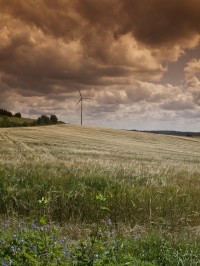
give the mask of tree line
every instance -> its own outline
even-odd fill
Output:
[[[18,117],[21,118],[21,113],[17,112],[19,113],[15,113],[13,116],[12,112],[9,111],[5,109],[0,109],[0,116],[14,117]]]
[[[12,112],[9,111],[4,109],[0,109],[0,115],[3,119],[0,122],[0,127],[12,127],[31,126],[50,125],[59,123],[63,123],[59,121],[58,120],[57,116],[53,114],[49,116],[45,115],[42,115],[35,120],[25,121],[21,120],[23,121],[17,120],[18,121],[8,119],[12,117],[22,118],[20,113],[19,112],[13,115]]]

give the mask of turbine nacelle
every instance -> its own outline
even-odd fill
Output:
[[[83,114],[82,110],[83,102],[82,104],[83,100],[92,100],[92,98],[84,97],[82,95],[80,90],[78,90],[80,95],[80,99],[79,100],[76,104],[75,107],[80,103],[81,103],[81,124],[82,126],[83,118]]]

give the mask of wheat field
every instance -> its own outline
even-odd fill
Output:
[[[1,155],[1,162],[4,163],[8,162],[21,163],[27,162],[30,158],[34,162],[40,161],[47,162],[52,161],[52,163],[61,162],[66,163],[75,161],[84,162],[99,163],[103,165],[122,165],[125,167],[130,168],[136,164],[150,164],[159,166],[160,164],[183,169],[198,169],[198,165],[200,161],[200,138],[195,138],[179,137],[175,136],[157,135],[150,133],[132,132],[128,131],[75,126],[73,125],[58,125],[60,126],[0,129]]]
[[[148,133],[70,125],[49,126],[16,128],[0,128],[0,264],[7,265],[29,265],[127,265],[155,266],[180,265],[188,266],[199,265],[200,211],[200,139],[174,136],[159,135]]]
[[[173,227],[182,226],[198,226],[200,215],[199,193],[200,189],[200,139],[174,136],[158,135],[147,133],[69,125],[0,129],[0,162],[1,170],[0,175],[2,184],[1,191],[1,214],[6,215],[16,214],[23,215],[34,215],[38,210],[38,200],[43,196],[51,197],[51,205],[50,214],[53,219],[60,221],[69,221],[94,222],[98,218],[95,197],[100,192],[108,198],[106,203],[110,210],[110,215],[115,222],[121,222],[129,224],[140,224],[162,226],[168,225]]]

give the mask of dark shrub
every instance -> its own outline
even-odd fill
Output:
[[[20,114],[19,112],[14,115],[14,116],[20,118],[21,118],[21,112]]]
[[[58,121],[58,119],[56,115],[51,115],[50,118],[51,123],[56,124]]]

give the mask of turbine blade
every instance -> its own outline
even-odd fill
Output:
[[[80,97],[83,98],[81,93],[79,89],[79,91]]]
[[[76,103],[75,107],[80,103],[82,99],[81,99]]]

